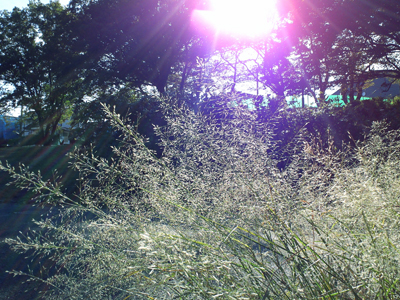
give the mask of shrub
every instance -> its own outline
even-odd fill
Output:
[[[43,228],[27,237],[7,241],[18,251],[33,251],[33,255],[44,255],[56,262],[48,277],[35,279],[46,281],[49,287],[44,296],[50,299],[350,299],[397,299],[400,293],[399,280],[399,236],[397,232],[399,216],[399,132],[389,132],[378,122],[365,142],[359,143],[353,154],[338,152],[328,140],[326,147],[316,139],[303,139],[300,134],[291,144],[293,156],[285,169],[278,168],[271,130],[252,113],[238,108],[227,118],[196,114],[184,107],[161,101],[160,105],[168,126],[155,128],[160,138],[163,151],[161,159],[145,146],[145,141],[116,114],[106,109],[107,114],[116,129],[124,133],[124,138],[108,161],[91,153],[75,153],[75,168],[81,173],[79,200],[73,200],[61,193],[59,188],[24,169],[20,172],[2,165],[14,176],[16,183],[43,193],[37,200],[56,204],[62,207],[60,215],[36,222]]]

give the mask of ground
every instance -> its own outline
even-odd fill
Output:
[[[7,270],[15,270],[28,271],[26,267],[31,258],[26,258],[25,255],[13,252],[8,244],[1,242],[6,238],[14,238],[18,235],[26,232],[34,227],[33,219],[40,219],[41,215],[46,214],[51,207],[47,206],[43,207],[36,205],[35,201],[30,199],[35,195],[24,190],[22,192],[18,187],[6,185],[11,181],[9,175],[5,172],[0,172],[0,300],[7,299],[41,299],[36,290],[42,290],[46,287],[36,281],[32,282],[24,283],[28,277],[22,276],[16,276],[6,273]],[[72,149],[70,145],[65,145],[61,146],[39,147],[32,146],[0,148],[0,159],[3,163],[7,161],[14,166],[18,166],[19,162],[30,166],[30,169],[36,173],[39,169],[43,175],[47,177],[52,176],[55,169],[59,170],[59,174],[66,176],[66,182],[68,187],[72,190],[75,183],[76,174],[72,173],[68,168],[69,163],[68,152]]]

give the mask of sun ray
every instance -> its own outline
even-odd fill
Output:
[[[270,34],[277,22],[278,15],[276,7],[276,0],[211,0],[210,5],[211,9],[207,11],[196,11],[196,17],[200,26],[205,26],[219,34],[245,38],[251,38],[262,37]]]

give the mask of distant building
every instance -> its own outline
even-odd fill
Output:
[[[22,138],[31,137],[35,135],[39,130],[39,128],[31,123],[29,120],[21,121],[19,117],[16,117],[0,115],[0,146],[5,146],[10,144],[9,141],[18,139]],[[70,144],[71,132],[72,129],[70,124],[70,120],[67,120],[62,123],[58,125],[57,131],[59,136],[59,144]]]
[[[58,142],[60,144],[70,144],[70,141],[72,128],[70,124],[71,120],[66,120],[62,123],[59,123],[58,126],[56,133],[57,134],[59,139]],[[22,135],[23,137],[30,136],[37,134],[39,131],[39,127],[36,125],[34,126],[28,122],[24,122],[23,127],[23,131]]]
[[[59,130],[60,136],[59,141],[60,139],[60,144],[70,144],[71,132],[72,128],[70,124],[71,120],[67,120],[60,124],[59,125]]]
[[[19,127],[18,118],[9,116],[0,116],[0,140],[3,141],[19,138],[18,131]]]
[[[361,100],[366,100],[379,97],[385,99],[392,99],[397,96],[400,96],[400,87],[399,83],[393,82],[392,84],[390,79],[384,78],[378,78],[366,84],[362,91],[362,95]],[[342,91],[338,90],[330,96],[329,95],[329,100],[336,102],[342,105],[344,105],[342,98],[341,92]]]
[[[400,96],[400,86],[398,82],[391,83],[391,81],[385,78],[379,78],[366,83],[362,91],[362,96],[360,100],[368,100],[374,98],[392,99],[397,96]],[[335,105],[341,106],[345,105],[344,101],[343,101],[340,89],[330,95],[325,99]],[[301,96],[287,96],[286,98],[287,102],[290,107],[302,107],[302,101]],[[317,105],[314,98],[309,95],[304,95],[304,105],[308,107],[316,107]],[[357,93],[356,91],[354,97],[357,98]]]

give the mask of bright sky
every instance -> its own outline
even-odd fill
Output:
[[[11,11],[15,6],[22,8],[27,6],[29,2],[29,0],[0,0],[0,11],[5,10]],[[68,4],[69,2],[69,0],[59,0],[60,3],[64,5]],[[43,0],[40,2],[44,3],[48,3],[51,1],[49,0]]]
[[[192,18],[195,25],[203,30],[208,27],[218,35],[229,35],[238,38],[249,38],[264,37],[269,35],[276,24],[278,18],[278,14],[276,8],[276,0],[208,0],[210,4],[210,10],[198,10],[194,11]]]

